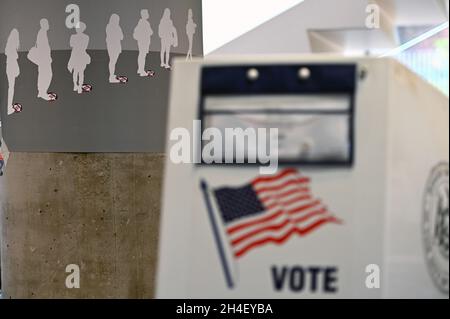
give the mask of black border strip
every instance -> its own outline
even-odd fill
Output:
[[[241,112],[223,110],[219,111],[205,111],[205,97],[210,96],[283,95],[332,95],[348,95],[350,99],[350,106],[348,111],[338,110],[334,111],[320,110],[300,110],[296,112],[289,111],[289,113],[316,114],[335,114],[340,115],[344,113],[349,115],[349,159],[345,161],[326,160],[322,161],[287,160],[279,159],[279,166],[299,165],[306,166],[353,167],[355,160],[355,105],[357,85],[357,64],[306,64],[286,65],[279,65],[219,66],[204,66],[201,71],[201,78],[200,95],[198,109],[198,118],[201,122],[201,135],[204,131],[204,119],[207,114],[236,114]],[[261,163],[205,163],[201,154],[201,163],[196,165],[237,166],[261,166]],[[247,76],[248,69],[257,68],[260,76],[258,81],[248,81]],[[301,80],[298,76],[299,69],[306,67],[312,72],[309,80]],[[271,110],[272,114],[286,114],[285,110]],[[200,140],[200,148],[203,152],[204,142]],[[265,110],[258,113],[267,113]]]

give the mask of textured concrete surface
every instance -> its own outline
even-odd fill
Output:
[[[1,217],[3,213],[3,207],[2,202],[3,204],[4,191],[5,193],[4,186],[4,182],[5,178],[1,177],[0,178],[0,299],[2,298],[1,287],[1,271],[2,273],[1,256],[2,238],[1,234],[2,224],[2,219]]]
[[[6,187],[1,218],[2,232],[2,270],[4,298],[152,298],[154,294],[154,274],[156,262],[160,207],[160,196],[164,156],[146,154],[39,154],[11,153],[5,181]],[[81,270],[81,289],[67,289],[65,285],[67,275],[65,271],[68,264],[78,264]]]

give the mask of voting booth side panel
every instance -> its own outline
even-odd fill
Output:
[[[353,297],[378,298],[382,296],[379,289],[367,289],[365,267],[370,264],[383,264],[382,251],[385,199],[387,145],[386,141],[387,91],[387,69],[385,61],[365,59],[350,61],[357,66],[369,68],[370,77],[358,84],[355,100],[355,161],[351,167],[314,167],[294,165],[280,167],[278,173],[287,169],[296,170],[309,180],[312,195],[323,203],[339,222],[326,224],[310,232],[262,244],[249,250],[233,250],[233,242],[239,249],[247,238],[238,238],[233,234],[234,230],[226,227],[218,207],[216,190],[226,187],[228,193],[245,186],[260,175],[258,167],[241,166],[203,166],[186,164],[176,165],[168,158],[166,169],[158,276],[157,296],[161,298],[185,297],[184,298],[335,298]],[[202,66],[220,65],[225,66],[228,62],[206,61],[193,64],[177,63],[172,81],[170,120],[169,129],[190,128],[194,119],[198,119],[199,83]],[[289,60],[281,59],[272,64],[303,63],[312,63],[307,57]],[[339,58],[316,62],[324,66],[344,63]],[[278,238],[279,224],[271,225],[270,239]],[[314,273],[318,275],[317,284],[311,284]],[[233,62],[246,67],[246,62]],[[173,143],[168,142],[168,154]]]
[[[395,61],[390,61],[389,66],[389,138],[388,181],[386,189],[387,205],[384,229],[384,265],[383,298],[448,298],[448,280],[449,270],[448,247],[448,179],[449,147],[449,121],[448,98],[416,75]]]
[[[384,189],[387,181],[387,142],[388,90],[387,82],[388,68],[385,60],[377,59],[357,59],[358,69],[366,71],[366,77],[358,81],[355,116],[355,129],[356,149],[355,164],[351,171],[354,182],[354,188],[343,187],[342,200],[353,208],[353,223],[347,229],[353,236],[351,244],[351,258],[346,261],[353,266],[349,270],[350,280],[348,284],[352,292],[350,298],[381,298],[381,290],[367,285],[368,279],[373,270],[370,265],[383,265],[383,226],[385,222],[386,194]]]
[[[156,298],[188,298],[187,286],[188,274],[188,262],[190,257],[190,235],[193,223],[192,216],[192,199],[195,188],[191,164],[174,164],[170,157],[171,143],[168,139],[166,147],[167,158],[166,156],[162,204],[158,263],[156,283]],[[192,128],[192,120],[195,116],[196,108],[198,101],[198,84],[200,77],[199,61],[188,64],[176,61],[171,83],[170,101],[168,121],[168,138],[171,138],[171,132],[178,128]]]

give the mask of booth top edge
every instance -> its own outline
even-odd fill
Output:
[[[191,61],[187,61],[182,58],[175,59],[175,64],[191,64],[189,63],[207,65],[223,65],[242,64],[246,65],[265,64],[288,64],[311,63],[316,63],[325,64],[329,63],[338,64],[353,63],[366,62],[380,60],[384,60],[395,61],[395,59],[391,57],[384,57],[382,58],[378,57],[356,56],[344,56],[324,54],[280,54],[260,55],[262,54],[250,55],[221,55],[207,56],[203,58],[195,58]]]

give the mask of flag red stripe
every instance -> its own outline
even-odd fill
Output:
[[[293,185],[297,185],[299,186],[310,183],[310,179],[305,177],[304,177],[293,180],[291,180],[284,182],[284,183],[277,186],[269,186],[258,188],[257,189],[253,183],[253,186],[258,194],[266,192],[278,191],[282,190],[288,186]]]
[[[296,208],[288,210],[287,213],[291,215],[293,215],[308,209],[312,208],[321,204],[321,202],[322,201],[318,200],[313,201],[313,202],[306,205],[300,206]]]
[[[326,207],[325,207],[321,209],[307,214],[301,217],[297,218],[293,220],[293,223],[296,224],[307,221],[309,219],[312,217],[323,214],[328,213],[328,211]]]
[[[309,209],[315,206],[320,205],[321,202],[318,200],[315,201],[306,205],[304,205],[294,209],[288,210],[287,211],[282,209],[270,215],[250,222],[246,222],[242,224],[236,225],[229,228],[228,227],[227,233],[230,235],[245,228],[253,226],[267,222],[277,218],[282,214],[287,213],[285,214],[293,215]]]
[[[284,213],[283,209],[278,211],[270,215],[260,219],[250,222],[245,223],[228,228],[227,233],[231,235],[237,231],[241,230],[245,228],[249,227],[262,223],[264,223],[277,218]]]
[[[302,195],[293,198],[289,200],[283,201],[278,199],[274,201],[276,202],[267,206],[267,210],[269,210],[278,206],[289,206],[297,202],[309,200],[313,199],[311,195]]]
[[[234,253],[236,258],[241,257],[251,250],[255,248],[266,244],[271,243],[278,245],[282,244],[289,239],[292,235],[296,234],[300,236],[306,235],[314,230],[319,227],[327,223],[332,222],[336,222],[336,219],[334,217],[330,217],[319,220],[313,224],[307,227],[308,228],[301,229],[294,227],[285,234],[279,237],[275,237],[269,236],[265,238],[260,239],[247,245],[243,248]]]
[[[299,188],[294,189],[284,192],[285,193],[274,194],[270,194],[263,196],[259,194],[258,196],[263,203],[268,200],[270,199],[277,198],[281,198],[286,197],[292,195],[296,193],[309,193],[310,191],[310,189],[306,187],[301,187]]]
[[[253,180],[251,184],[255,185],[261,182],[270,182],[275,181],[289,175],[294,174],[298,174],[298,171],[295,169],[287,169],[274,176],[260,177],[259,177]]]
[[[262,227],[239,237],[230,242],[233,246],[238,244],[250,238],[260,234],[264,232],[275,231],[281,230],[287,226],[289,224],[294,223],[294,224],[298,223],[303,222],[315,216],[320,215],[327,213],[327,211],[324,207],[308,214],[298,219],[294,220],[287,218],[284,221],[277,225],[273,225]]]

